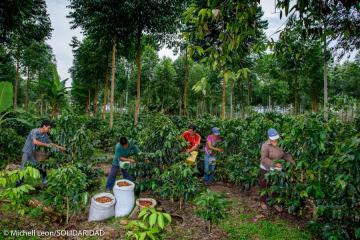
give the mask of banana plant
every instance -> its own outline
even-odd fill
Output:
[[[5,116],[10,112],[8,112],[2,113],[13,105],[12,98],[13,100],[13,87],[12,83],[8,82],[0,82],[0,123],[0,127],[5,120],[4,121]]]

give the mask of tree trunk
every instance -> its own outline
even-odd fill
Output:
[[[269,93],[268,100],[268,109],[270,112],[271,106],[271,96]]]
[[[319,108],[319,97],[318,93],[316,89],[314,89],[312,90],[311,103],[312,111],[314,112],[318,112]]]
[[[181,197],[179,201],[179,208],[181,211],[182,208],[183,198]]]
[[[98,96],[98,78],[96,81],[96,84],[94,96],[94,101],[93,99],[94,103],[94,115],[97,115],[97,108],[98,104],[97,106]]]
[[[140,93],[141,87],[140,89],[141,77],[141,32],[142,31],[138,30],[137,43],[137,66],[138,70],[137,87],[137,91],[136,102],[134,118],[134,125],[137,125],[139,116],[140,108]]]
[[[110,121],[109,126],[111,130],[113,126],[114,104],[114,99],[115,85],[115,81],[116,63],[116,38],[114,35],[112,42],[113,42],[112,51],[112,65],[111,84],[111,89],[110,108]]]
[[[251,104],[251,102],[252,87],[251,81],[252,80],[248,79],[248,89],[247,100],[247,104],[249,108]]]
[[[105,69],[104,73],[105,83],[105,87],[104,100],[103,105],[102,118],[105,120],[106,107],[108,102],[108,81],[109,75],[108,62],[108,58],[109,52],[107,52],[106,59]]]
[[[235,81],[233,81],[231,87],[230,103],[230,118],[234,117],[233,116],[233,103],[234,91],[234,87]]]
[[[13,103],[13,107],[15,111],[17,107],[17,102],[18,88],[20,76],[19,69],[20,68],[19,63],[20,65],[19,60],[20,62],[19,58],[19,54],[17,54],[16,63],[16,73],[14,87]]]
[[[225,118],[225,114],[226,102],[226,82],[224,78],[223,81],[223,85],[222,100],[222,108],[221,117],[224,121]]]
[[[324,117],[327,121],[328,117],[328,88],[327,71],[327,66],[326,51],[327,47],[326,38],[326,34],[324,37],[324,67],[324,87]]]
[[[52,111],[52,115],[53,119],[56,119],[58,115],[58,105],[59,104],[55,103],[52,108],[53,108]]]
[[[29,108],[29,93],[30,85],[29,87],[30,83],[30,72],[28,67],[27,69],[27,79],[26,84],[25,99],[25,108],[27,112]]]
[[[296,115],[300,113],[300,107],[299,90],[299,85],[298,87],[299,83],[298,78],[295,78],[295,81],[294,86],[295,84],[294,92],[295,90],[294,95],[294,114]]]
[[[187,99],[188,77],[189,73],[188,75],[188,63],[187,50],[187,46],[185,49],[185,68],[184,85],[184,107],[183,111],[184,115],[187,115]]]
[[[86,113],[89,117],[90,115],[90,90],[88,90],[88,95],[86,99]]]
[[[40,114],[42,117],[43,113],[43,102],[41,99],[40,104]]]
[[[70,223],[69,222],[69,199],[70,198],[66,197],[66,224]]]

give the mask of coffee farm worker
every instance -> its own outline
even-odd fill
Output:
[[[137,154],[140,152],[138,147],[137,146],[133,144],[129,144],[129,143],[126,137],[121,137],[118,143],[116,144],[114,157],[112,163],[112,167],[107,180],[106,186],[106,190],[110,191],[113,187],[115,183],[116,179],[116,175],[119,169],[121,169],[122,174],[123,178],[132,181],[134,181],[134,177],[130,176],[125,166],[131,163],[135,163],[135,160],[128,157]]]
[[[281,170],[283,166],[279,163],[274,163],[275,160],[283,159],[291,163],[295,163],[291,155],[287,153],[285,153],[283,149],[278,146],[278,139],[280,138],[279,133],[274,129],[272,128],[267,131],[268,139],[261,147],[261,154],[260,171],[259,184],[261,189],[267,188],[267,183],[265,179],[265,174],[273,170]],[[261,199],[264,202],[266,202],[266,196],[262,196]]]
[[[24,169],[27,164],[31,165],[39,170],[43,187],[46,187],[47,183],[45,166],[37,161],[34,154],[35,148],[37,146],[42,147],[46,147],[48,148],[52,146],[52,143],[48,135],[53,124],[48,120],[44,120],[41,124],[39,128],[32,129],[28,135],[26,141],[22,150],[23,154],[20,169]],[[19,186],[22,184],[23,180],[19,180],[16,185]],[[60,149],[64,150],[61,146]]]
[[[196,163],[196,157],[197,159],[199,144],[200,146],[201,137],[196,131],[196,126],[191,124],[189,127],[189,129],[182,134],[182,137],[187,141],[188,145],[187,149],[186,147],[186,152],[190,153],[190,155],[186,160],[186,164],[194,166]]]
[[[213,128],[212,129],[212,134],[207,137],[206,142],[205,149],[204,170],[204,182],[205,184],[209,184],[213,181],[214,177],[215,164],[216,158],[216,153],[223,152],[224,150],[225,149],[214,147],[217,143],[222,141],[222,137],[221,139],[220,134],[219,128],[215,127]]]

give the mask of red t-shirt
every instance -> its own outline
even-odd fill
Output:
[[[189,145],[187,149],[190,149],[196,145],[199,145],[201,140],[201,139],[200,135],[196,133],[192,135],[191,136],[190,130],[186,131],[181,135],[185,138],[184,139],[189,143]]]

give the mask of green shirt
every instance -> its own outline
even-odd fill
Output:
[[[119,143],[117,143],[115,147],[115,153],[114,158],[112,162],[112,165],[117,166],[119,166],[119,162],[121,162],[120,158],[123,157],[127,157],[136,154],[140,152],[139,148],[135,145],[129,144],[128,148],[127,149],[123,148],[123,146]]]

